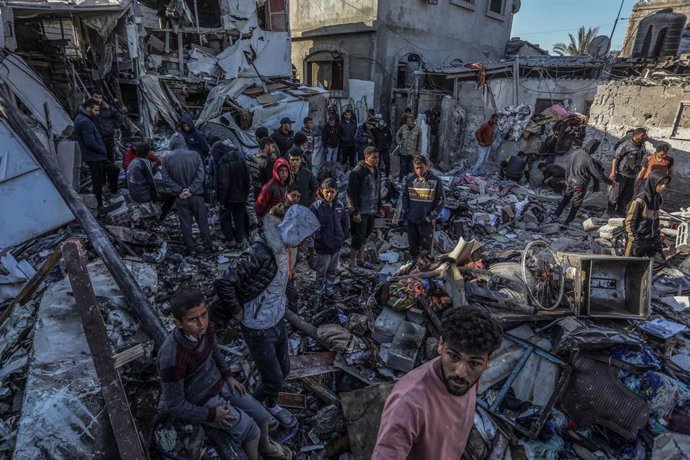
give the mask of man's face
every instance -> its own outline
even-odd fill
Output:
[[[415,122],[413,118],[410,117],[406,119],[406,125],[410,128],[412,128],[415,124]]]
[[[190,132],[192,128],[192,126],[191,125],[186,123],[182,123],[182,130],[186,132]]]
[[[275,144],[271,143],[266,146],[264,151],[266,156],[270,156],[274,154],[275,150]]]
[[[352,116],[352,113],[350,112],[345,112],[344,115],[345,120],[350,120]]]
[[[103,100],[103,96],[101,95],[93,95],[92,97],[99,105],[102,104]]]
[[[312,119],[305,124],[305,129],[312,130],[314,126],[314,123]]]
[[[668,180],[664,180],[662,181],[656,185],[656,192],[660,194],[664,192],[668,189],[669,185],[669,181]]]
[[[290,123],[284,123],[282,126],[284,131],[287,132],[292,129],[292,124]]]
[[[334,119],[330,119],[328,122],[328,123],[330,126],[334,126],[335,125],[335,121]]]
[[[422,178],[425,177],[428,171],[428,166],[423,163],[414,163],[414,171],[418,177]]]
[[[302,162],[302,157],[300,156],[292,156],[292,154],[289,158],[289,163],[291,171],[294,173],[298,172],[300,170]]]
[[[299,203],[301,199],[301,195],[300,191],[296,190],[294,190],[286,194],[286,199],[287,203],[291,205],[295,204],[299,204]]]
[[[440,368],[443,381],[449,393],[455,396],[464,396],[473,386],[477,384],[482,374],[487,368],[490,361],[490,355],[487,353],[482,354],[466,353],[461,351],[441,338],[440,339],[438,349],[440,356]]]
[[[279,178],[282,183],[285,183],[288,179],[290,173],[287,167],[283,166],[282,166],[278,168],[278,172]]]
[[[375,125],[372,123],[366,123],[365,125],[367,130],[369,131],[373,130]]]
[[[373,168],[377,167],[379,162],[379,157],[378,153],[374,153],[376,154],[372,154],[365,156],[364,161],[364,162],[368,167]]]
[[[206,304],[203,303],[195,307],[186,311],[181,320],[174,319],[175,325],[183,331],[187,335],[198,337],[202,335],[206,332],[208,325],[208,310]]]
[[[638,144],[640,144],[646,141],[647,139],[647,134],[645,133],[639,133],[641,134],[633,135],[633,141]]]
[[[100,114],[100,107],[98,106],[93,106],[95,107],[87,108],[86,111],[93,117],[98,117]]]
[[[657,158],[662,159],[667,159],[668,157],[668,152],[663,150],[660,150],[656,152],[656,154]]]
[[[333,188],[327,187],[322,187],[321,190],[321,194],[326,202],[331,203],[334,201],[337,195],[337,191]]]

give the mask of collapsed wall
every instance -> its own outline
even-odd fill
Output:
[[[615,143],[626,134],[628,130],[639,126],[647,128],[650,142],[647,147],[649,152],[653,151],[652,147],[667,141],[672,147],[671,153],[675,161],[674,169],[677,175],[690,176],[690,107],[683,104],[690,104],[690,91],[685,86],[623,81],[613,81],[606,84],[600,85],[591,108],[588,136],[593,136],[603,140],[599,151],[606,152],[611,157]]]

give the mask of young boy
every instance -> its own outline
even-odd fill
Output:
[[[321,306],[325,300],[333,301],[335,297],[334,288],[340,251],[349,231],[349,219],[347,211],[343,203],[337,200],[337,185],[335,180],[327,177],[321,184],[319,191],[321,198],[312,204],[310,209],[318,219],[321,228],[314,235],[316,255],[314,266],[317,274],[314,289],[317,306]]]
[[[256,399],[264,403],[270,414],[274,416],[283,427],[292,428],[297,424],[296,418],[286,409],[276,403],[290,369],[288,334],[284,318],[287,304],[286,290],[290,272],[290,252],[318,229],[319,223],[309,210],[299,205],[291,205],[282,220],[271,214],[264,216],[262,229],[250,247],[231,263],[213,285],[220,301],[218,308],[214,309],[214,314],[223,319],[233,318],[241,322],[243,336],[262,379],[254,394]]]
[[[266,214],[285,197],[288,185],[293,182],[292,177],[290,173],[288,161],[283,158],[278,158],[275,162],[273,168],[273,177],[265,184],[256,200],[255,209],[258,221],[261,221]]]
[[[290,459],[292,454],[289,449],[279,445],[269,439],[268,426],[271,417],[263,406],[245,391],[245,387],[234,378],[215,341],[213,323],[209,323],[205,296],[201,291],[194,289],[180,289],[170,303],[176,327],[163,343],[157,357],[162,388],[161,401],[164,410],[185,421],[202,423],[215,429],[226,430],[242,448],[249,460],[257,460],[260,453],[264,458],[279,459]]]

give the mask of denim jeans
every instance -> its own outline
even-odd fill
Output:
[[[283,387],[285,378],[290,372],[289,350],[287,329],[285,321],[281,320],[277,325],[271,328],[262,330],[249,328],[242,326],[243,336],[261,377],[261,381],[253,394],[255,399],[265,403],[267,407],[275,406],[279,393]]]
[[[323,295],[324,291],[329,294],[333,293],[334,284],[335,286],[340,249],[333,254],[316,254],[314,268],[316,272],[314,291],[317,298]]]
[[[324,161],[327,162],[332,162],[337,161],[338,153],[338,147],[326,147],[325,150],[326,153]]]
[[[478,153],[478,158],[476,162],[472,168],[471,167],[470,173],[474,175],[481,174],[485,173],[485,167],[489,154],[491,150],[491,146],[479,146]]]
[[[412,155],[399,155],[400,166],[399,177],[400,180],[404,179],[407,175],[411,174],[413,170],[412,167]]]

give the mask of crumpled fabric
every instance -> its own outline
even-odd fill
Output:
[[[360,338],[351,333],[345,328],[339,325],[333,324],[327,324],[317,327],[317,335],[319,339],[327,344],[330,351],[334,351],[344,353],[353,353],[367,349],[367,344]]]
[[[288,247],[296,247],[308,237],[314,234],[320,227],[319,221],[313,213],[306,207],[299,205],[292,205],[285,214],[281,223],[277,226],[280,233],[280,238],[284,245]]]

